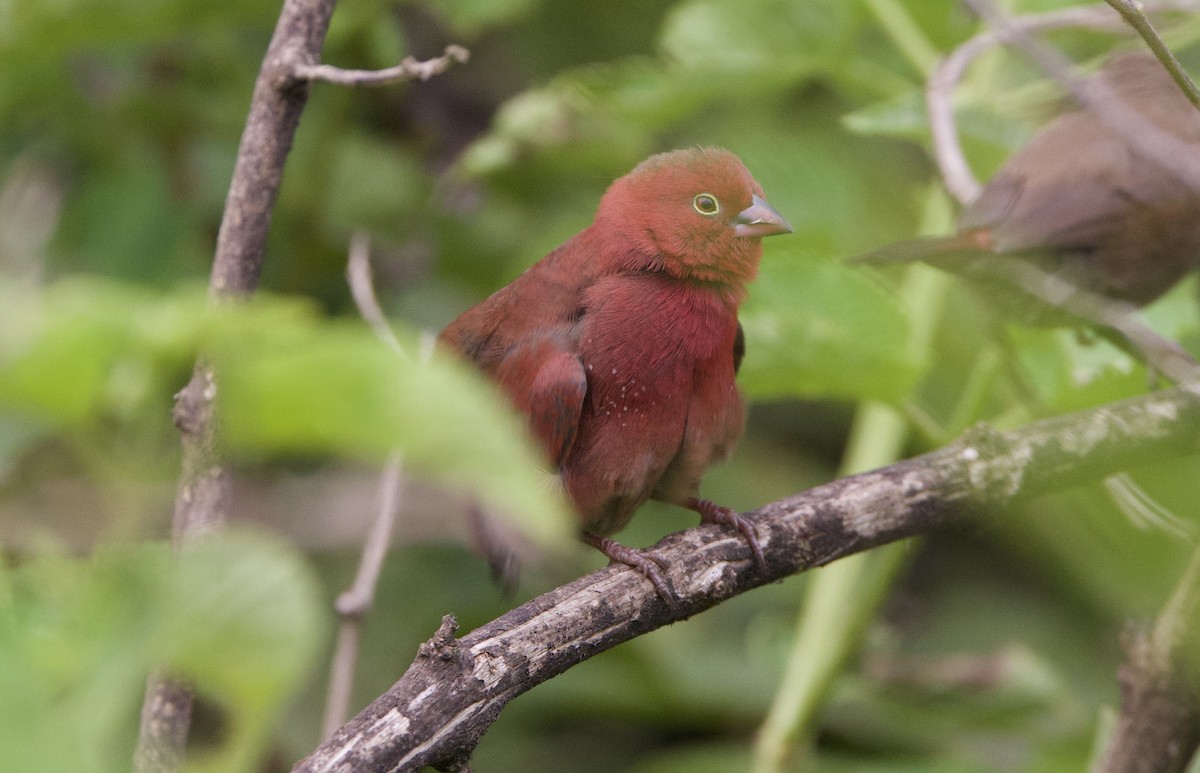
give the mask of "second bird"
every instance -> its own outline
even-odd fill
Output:
[[[1140,154],[1137,147],[1115,132],[1098,112],[1079,107],[1058,117],[1013,155],[960,216],[958,232],[952,236],[917,239],[888,246],[861,257],[861,262],[876,263],[923,260],[948,269],[971,269],[974,263],[1004,258],[1028,260],[1076,286],[1140,306],[1157,299],[1200,263],[1200,193]],[[1116,54],[1096,75],[1124,105],[1183,143],[1191,153],[1200,153],[1200,114],[1157,60],[1143,52]]]
[[[601,200],[593,223],[483,302],[463,313],[442,332],[439,340],[494,378],[528,419],[581,518],[584,538],[612,559],[639,568],[665,598],[670,594],[653,555],[625,547],[607,537],[624,527],[638,507],[650,498],[694,509],[705,522],[725,523],[742,531],[761,566],[764,559],[752,526],[731,510],[695,497],[707,467],[727,456],[743,430],[744,410],[734,379],[745,347],[736,313],[758,268],[762,237],[792,231],[790,226],[764,199],[762,190],[735,154],[717,148],[698,148],[654,155],[612,184]]]

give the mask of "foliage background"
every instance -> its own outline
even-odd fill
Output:
[[[452,3],[343,0],[335,14],[324,61],[364,69],[435,55],[450,41],[470,47],[471,63],[425,83],[371,91],[315,86],[285,175],[262,283],[270,298],[226,315],[205,315],[201,293],[254,76],[279,9],[272,1],[0,0],[0,530],[0,752],[26,769],[127,769],[146,668],[165,661],[196,677],[204,695],[193,736],[195,765],[216,770],[285,767],[316,745],[333,598],[352,576],[358,535],[372,508],[375,462],[399,441],[416,473],[364,646],[359,706],[387,688],[447,611],[468,630],[526,598],[601,563],[589,550],[562,547],[526,571],[514,600],[504,598],[463,543],[463,486],[553,536],[557,507],[492,396],[451,365],[393,361],[357,320],[343,277],[347,241],[356,230],[371,235],[379,297],[414,352],[417,330],[436,330],[586,224],[605,185],[652,152],[698,143],[737,151],[797,233],[768,241],[761,275],[743,315],[750,346],[742,381],[753,401],[749,430],[733,461],[707,476],[708,497],[745,509],[833,477],[861,400],[885,401],[909,419],[908,452],[940,445],[979,419],[1003,427],[1144,391],[1146,372],[1113,349],[1063,331],[1001,329],[970,291],[916,268],[906,277],[844,267],[840,260],[892,240],[953,227],[929,158],[920,89],[928,54],[948,51],[979,28],[950,0],[652,0],[635,4],[486,0]],[[807,770],[1078,770],[1089,758],[1104,709],[1115,702],[1119,634],[1128,619],[1152,615],[1180,566],[1180,547],[1165,533],[1131,525],[1101,487],[1066,491],[905,548],[905,568],[814,723]],[[598,657],[513,703],[478,749],[475,770],[717,771],[746,769],[754,732],[778,687],[807,578],[799,576]],[[238,476],[236,531],[174,566],[159,540],[166,535],[179,453],[169,408],[199,345],[212,352],[228,375],[223,409]],[[984,177],[1046,117],[1058,98],[1016,55],[994,51],[973,67],[958,100],[971,161]],[[1195,458],[1133,473],[1153,497],[1194,520]],[[1200,349],[1193,279],[1147,312],[1157,328]],[[643,546],[694,518],[651,504],[621,538]],[[1053,37],[1076,60],[1093,64],[1129,38],[1068,30]],[[1200,19],[1176,18],[1164,26],[1194,73]],[[1012,10],[1044,12],[1066,2],[1026,0]],[[897,287],[924,281],[920,304]]]

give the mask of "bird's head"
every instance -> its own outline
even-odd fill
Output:
[[[721,148],[694,148],[653,155],[612,184],[600,202],[595,223],[602,233],[606,259],[626,269],[660,271],[685,279],[718,283],[738,290],[755,277],[762,251],[761,237],[793,231],[788,222],[763,199],[763,190],[735,154]]]

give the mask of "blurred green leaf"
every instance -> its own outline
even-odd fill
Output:
[[[847,113],[842,120],[847,129],[860,134],[887,136],[910,140],[924,140],[928,137],[929,129],[923,94],[916,89],[883,102],[878,102]]]
[[[864,272],[825,257],[806,253],[802,248],[776,249],[770,244],[771,253],[741,315],[748,349],[739,378],[749,393],[757,399],[821,395],[855,399],[901,400],[911,390],[923,366],[910,351],[907,319],[893,295]]]
[[[345,234],[366,228],[385,230],[395,220],[421,208],[428,193],[428,182],[416,159],[402,147],[368,136],[350,136],[339,143],[332,159],[331,178],[325,181],[329,202],[328,217],[337,232]]]
[[[267,297],[210,311],[197,290],[164,295],[101,280],[72,279],[53,286],[40,299],[32,296],[1,311],[6,329],[21,331],[0,350],[0,403],[54,422],[77,426],[109,420],[139,420],[157,404],[159,424],[166,424],[167,379],[202,349],[219,369],[221,440],[229,450],[242,455],[343,455],[381,461],[392,449],[402,449],[411,468],[453,484],[511,515],[529,536],[550,547],[564,543],[570,529],[565,507],[548,474],[539,471],[539,456],[505,399],[473,370],[440,356],[417,362],[420,346],[414,336],[404,335],[411,358],[401,358],[381,344],[363,323],[326,322],[313,313],[311,304]]]
[[[440,4],[438,10],[456,33],[470,37],[477,35],[483,30],[495,25],[509,23],[528,13],[538,4],[536,0],[466,0],[449,4]]]
[[[402,336],[410,356],[403,359],[384,346],[360,323],[322,323],[312,318],[296,317],[291,324],[267,324],[291,307],[259,299],[258,303],[234,309],[218,325],[216,338],[207,346],[220,374],[222,439],[234,453],[293,453],[344,454],[381,460],[390,451],[399,447],[411,468],[446,481],[505,511],[531,537],[549,548],[565,543],[571,530],[550,472],[539,472],[540,458],[505,398],[473,369],[438,354],[423,362],[416,359],[421,347],[414,336]]]
[[[105,549],[87,560],[50,555],[28,558],[5,576],[7,593],[0,595],[0,742],[7,764],[21,770],[128,771],[141,699],[149,669],[171,663],[182,677],[202,679],[204,696],[220,703],[231,731],[211,756],[226,771],[250,770],[263,752],[273,718],[307,672],[323,638],[319,594],[307,566],[294,552],[262,537],[234,534],[207,538],[174,561],[166,544]]]
[[[862,11],[858,5],[834,0],[794,3],[776,0],[693,0],[676,6],[664,24],[661,41],[662,53],[682,67],[708,73],[731,82],[738,80],[747,91],[776,87],[813,70],[831,66],[838,55],[849,47]]]
[[[135,418],[161,404],[170,387],[164,382],[192,357],[203,326],[204,294],[196,287],[165,295],[137,286],[97,279],[72,278],[55,284],[42,293],[24,292],[19,298],[9,295],[0,316],[0,401],[57,423],[74,424],[110,417]]]

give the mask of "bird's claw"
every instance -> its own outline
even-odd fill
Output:
[[[585,532],[583,537],[586,542],[597,549],[614,562],[624,564],[642,573],[653,586],[660,597],[673,606],[678,600],[662,571],[670,568],[670,562],[650,549],[641,550],[623,545],[612,539]]]
[[[702,523],[713,523],[734,527],[740,532],[751,549],[755,562],[759,569],[765,571],[766,565],[765,557],[753,523],[730,508],[721,506],[709,501],[691,497],[686,503],[687,507],[700,514]]]

